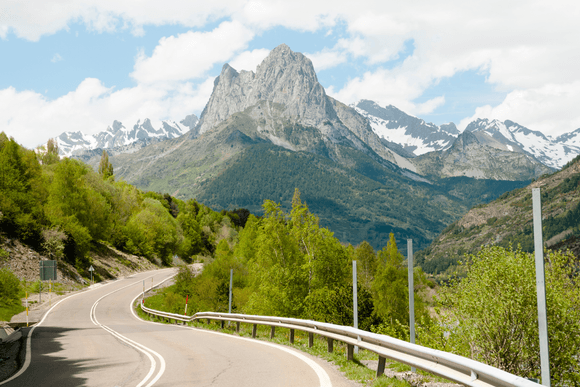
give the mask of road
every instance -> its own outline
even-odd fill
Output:
[[[32,332],[26,363],[18,376],[0,384],[2,387],[29,386],[133,386],[141,387],[158,386],[320,386],[351,387],[357,384],[347,380],[326,362],[290,348],[270,343],[200,329],[142,321],[131,311],[130,304],[143,290],[143,282],[149,287],[166,279],[175,273],[173,268],[137,274],[63,299],[50,310]]]

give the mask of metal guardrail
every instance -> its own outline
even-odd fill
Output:
[[[145,313],[170,321],[189,322],[202,319],[222,321],[222,328],[225,321],[236,322],[236,331],[239,331],[240,323],[253,324],[252,337],[256,336],[257,325],[266,325],[272,327],[270,337],[274,337],[276,327],[280,327],[290,329],[290,342],[294,343],[294,330],[309,332],[309,346],[313,346],[313,338],[314,334],[327,338],[329,352],[333,351],[333,340],[347,343],[347,356],[349,360],[353,360],[353,351],[355,346],[374,352],[379,356],[377,375],[384,373],[385,359],[388,358],[415,367],[468,386],[478,387],[491,386],[538,387],[538,384],[488,365],[457,355],[413,344],[384,335],[376,334],[350,327],[299,319],[251,315],[207,312],[203,312],[190,316],[169,313],[147,308],[141,303],[141,308]]]

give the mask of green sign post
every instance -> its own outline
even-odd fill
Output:
[[[39,303],[41,303],[42,281],[51,280],[57,280],[57,265],[55,260],[39,260],[40,270],[40,277],[41,283],[40,281],[39,298]]]
[[[40,264],[40,278],[42,281],[51,280],[56,280],[57,278],[57,265],[55,260],[46,260],[42,261],[41,259]]]

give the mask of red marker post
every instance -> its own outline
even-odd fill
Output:
[[[186,295],[186,299],[185,310],[184,315],[187,315],[187,309],[188,299],[188,295]]]

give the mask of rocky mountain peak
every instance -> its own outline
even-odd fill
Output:
[[[282,105],[284,109],[283,116],[299,117],[305,125],[316,126],[320,125],[324,119],[328,119],[329,103],[325,91],[319,83],[311,61],[302,54],[294,52],[284,44],[274,48],[257,68],[255,73],[251,71],[244,71],[238,72],[229,65],[224,65],[219,77],[214,81],[214,90],[201,116],[196,132],[203,133],[209,130],[235,113],[255,105],[260,101],[268,101]]]

